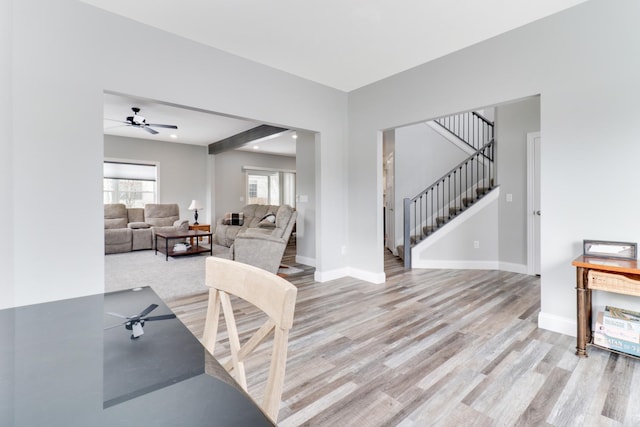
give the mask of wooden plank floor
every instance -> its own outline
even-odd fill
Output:
[[[288,278],[299,289],[294,325],[290,338],[287,368],[279,426],[599,426],[640,425],[640,387],[633,387],[640,382],[639,361],[589,347],[589,358],[580,359],[575,356],[575,338],[537,329],[540,294],[539,278],[507,272],[489,271],[420,270],[404,271],[396,259],[386,259],[386,266],[391,270],[386,283],[377,285],[349,278],[323,283],[314,282],[311,273]],[[201,338],[207,301],[205,293],[168,302],[178,316],[197,337]],[[264,344],[247,366],[250,394],[259,402],[267,371],[268,349]],[[262,319],[252,308],[237,302],[237,319],[242,332],[257,326]],[[215,356],[221,361],[228,357],[228,346],[223,332]]]

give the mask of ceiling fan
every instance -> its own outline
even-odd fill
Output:
[[[179,129],[176,125],[159,124],[151,123],[146,123],[146,118],[138,114],[140,112],[140,108],[136,107],[132,107],[133,115],[126,117],[126,121],[121,121],[126,125],[135,127],[143,129],[149,133],[154,135],[160,133],[153,128],[158,128]]]
[[[139,314],[131,316],[125,316],[117,313],[109,312],[107,314],[124,319],[124,322],[105,328],[105,330],[114,328],[119,326],[124,325],[126,330],[132,331],[131,339],[136,339],[144,334],[143,327],[146,321],[155,321],[176,318],[176,314],[170,314],[154,316],[148,316],[149,313],[157,308],[158,304],[151,304]]]

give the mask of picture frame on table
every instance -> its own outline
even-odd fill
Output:
[[[588,257],[609,258],[631,260],[637,259],[637,243],[631,242],[604,241],[600,240],[585,240],[583,242],[583,255]]]

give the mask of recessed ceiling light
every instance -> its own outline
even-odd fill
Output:
[[[259,146],[258,145],[254,145],[253,148],[254,150],[258,150],[259,148]]]
[[[293,139],[297,139],[297,133],[293,133],[292,136]]]
[[[175,139],[177,138],[177,135],[175,134],[170,134],[170,138]]]

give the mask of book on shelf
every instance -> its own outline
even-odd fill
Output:
[[[596,316],[596,319],[594,328],[594,332],[598,332],[612,338],[619,339],[633,343],[637,343],[640,344],[640,332],[629,329],[623,327],[608,325],[604,323],[605,313],[601,311],[599,311]]]
[[[632,331],[640,333],[640,313],[625,309],[610,306],[606,306],[603,316],[602,322],[605,327],[609,327]]]
[[[187,243],[176,243],[174,246],[173,251],[176,252],[185,252],[192,247],[191,246],[191,245]]]
[[[603,347],[621,352],[640,357],[640,344],[608,336],[596,330],[593,334],[593,343],[602,347]]]

